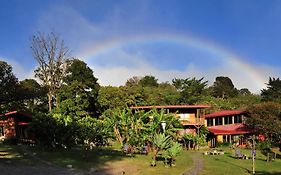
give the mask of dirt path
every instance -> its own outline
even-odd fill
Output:
[[[193,163],[193,167],[188,171],[182,174],[185,175],[198,175],[203,169],[204,165],[203,160],[200,154],[201,153],[194,153],[192,156]]]

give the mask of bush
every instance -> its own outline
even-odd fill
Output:
[[[15,137],[7,137],[9,138],[5,138],[3,142],[3,144],[12,145],[16,145],[18,143],[18,139]]]
[[[266,141],[261,141],[263,142],[258,142],[257,144],[257,148],[260,150],[270,150],[271,146],[270,142]]]
[[[230,147],[232,144],[228,142],[218,142],[216,146],[217,147]]]

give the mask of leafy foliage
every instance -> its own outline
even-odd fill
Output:
[[[81,60],[76,59],[71,61],[70,65],[67,69],[67,75],[64,79],[66,84],[58,91],[58,95],[59,99],[58,100],[60,105],[57,106],[57,110],[64,115],[69,115],[77,119],[87,115],[98,115],[99,113],[97,98],[98,94],[99,86],[96,79],[93,74],[93,71]]]
[[[18,97],[15,96],[18,83],[18,81],[12,71],[12,67],[7,63],[3,61],[0,61],[0,105],[14,100]]]
[[[238,91],[234,86],[231,79],[229,77],[225,77],[221,76],[220,77],[216,77],[216,79],[212,88],[213,94],[213,96],[218,97],[224,99],[226,99],[237,96],[238,92]]]
[[[26,79],[24,80],[19,82],[19,93],[20,91],[22,98],[23,96],[23,100],[22,102],[24,106],[27,110],[28,111],[33,112],[31,113],[42,111],[40,112],[46,111],[45,105],[47,104],[46,99],[47,90],[45,87],[41,87],[36,80],[32,79]]]
[[[186,78],[188,79],[173,79],[173,84],[180,93],[179,103],[184,104],[194,104],[200,100],[204,94],[205,92],[205,88],[207,85],[207,81],[203,81],[203,78],[196,80],[198,79],[192,78],[193,79]]]
[[[138,84],[143,87],[156,87],[158,86],[158,82],[157,82],[158,80],[153,76],[149,76],[147,75],[140,79]]]
[[[170,160],[168,162],[169,165],[170,163],[170,166],[175,165],[175,157],[180,155],[180,154],[182,150],[182,146],[181,144],[177,142],[173,142],[171,147],[167,149],[166,154],[166,156],[167,154],[166,159]]]
[[[262,89],[261,92],[262,100],[265,101],[272,101],[279,102],[280,104],[281,100],[281,80],[278,78],[271,78],[270,76],[269,81],[267,85],[267,88],[266,89]]]
[[[267,102],[269,103],[264,103],[248,107],[247,110],[250,116],[247,120],[248,125],[249,125],[258,131],[263,134],[265,134],[266,138],[272,143],[280,143],[281,139],[281,105],[277,103]]]

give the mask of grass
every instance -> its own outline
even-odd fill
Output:
[[[148,175],[152,174],[163,175],[179,175],[189,170],[194,165],[190,157],[195,153],[192,151],[182,151],[181,155],[176,158],[176,167],[165,167],[163,161],[158,161],[156,167],[151,167],[150,164],[152,160],[152,154],[146,155],[138,155],[132,156],[123,154],[120,150],[119,146],[114,145],[113,147],[99,148],[85,152],[79,148],[68,150],[47,150],[37,147],[29,147],[25,150],[23,146],[14,146],[0,145],[0,163],[9,161],[16,165],[20,163],[26,166],[26,164],[36,166],[41,165],[40,162],[34,160],[34,156],[58,166],[65,167],[70,164],[75,168],[85,171],[95,170],[104,174],[120,174],[123,170],[126,174],[135,175]],[[202,156],[204,163],[204,169],[200,175],[245,175],[251,174],[252,166],[252,160],[235,159],[234,157],[235,150],[227,148],[224,148],[226,155],[206,156]],[[256,166],[256,174],[271,175],[281,175],[281,158],[270,162],[266,162],[266,156],[259,151],[257,151]],[[243,148],[241,152],[249,156],[251,151]],[[277,152],[280,156],[281,153]]]
[[[187,151],[183,151],[181,155],[176,158],[176,167],[165,167],[163,161],[157,161],[157,167],[151,167],[150,164],[152,160],[152,154],[146,155],[135,155],[133,156],[124,154],[117,149],[109,147],[110,148],[98,148],[87,152],[87,156],[85,157],[82,150],[78,149],[69,150],[51,151],[34,148],[33,147],[33,151],[41,158],[51,163],[65,167],[66,165],[71,164],[75,168],[87,171],[94,168],[98,171],[103,171],[104,173],[110,171],[114,171],[118,174],[118,171],[124,171],[128,174],[144,175],[155,174],[167,175],[174,174],[181,174],[191,168],[193,164],[190,157],[191,153]]]
[[[252,170],[252,160],[250,159],[246,160],[242,159],[236,159],[233,157],[236,151],[228,149],[225,155],[211,156],[204,156],[204,165],[205,167],[203,171],[200,175],[207,175],[211,174],[222,175],[228,174],[226,175],[247,175],[251,174]],[[281,173],[281,160],[279,159],[269,162],[266,161],[266,156],[264,155],[259,151],[257,151],[256,164],[255,163],[256,170],[256,174],[271,175],[280,175]],[[244,150],[241,150],[242,154],[250,155],[250,150],[246,149],[242,149]]]
[[[6,145],[0,144],[0,163],[8,163],[19,164],[17,163],[28,165],[38,165],[39,163],[32,160],[31,156],[25,153],[24,152],[19,146],[13,145]]]

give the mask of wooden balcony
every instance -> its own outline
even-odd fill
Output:
[[[192,118],[188,119],[179,119],[179,121],[180,121],[182,125],[204,125],[205,119],[203,118]]]

